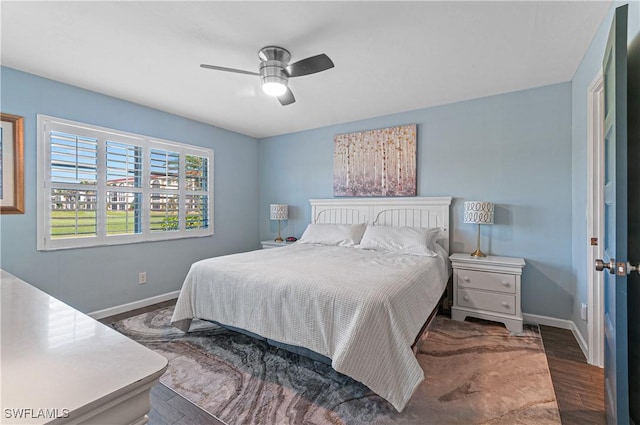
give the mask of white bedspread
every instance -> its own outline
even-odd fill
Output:
[[[411,348],[416,336],[443,293],[448,276],[448,265],[445,256],[429,257],[402,255],[345,247],[293,244],[285,247],[255,251],[202,260],[192,265],[180,293],[171,323],[186,331],[192,318],[206,319],[241,328],[280,342],[304,347],[331,358],[334,369],[359,381],[390,402],[398,411],[402,410],[425,376]]]

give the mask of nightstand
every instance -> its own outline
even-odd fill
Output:
[[[521,258],[492,256],[482,257],[473,257],[468,254],[457,253],[450,256],[451,263],[453,270],[453,294],[452,319],[462,321],[468,316],[505,323],[507,329],[513,334],[521,334],[523,329],[523,323],[521,307],[521,276],[525,261]]]
[[[285,242],[277,242],[273,240],[266,240],[268,241],[263,241],[261,242],[262,246],[263,249],[267,249],[281,247],[285,246],[288,244]]]

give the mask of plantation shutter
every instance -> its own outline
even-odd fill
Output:
[[[212,179],[213,151],[209,149],[137,135],[46,116],[38,115],[38,180],[42,182],[38,189],[38,250],[44,250],[116,244],[199,236],[213,235],[212,216],[213,188]]]
[[[51,220],[49,235],[52,239],[74,237],[97,237],[97,167],[98,145],[96,137],[86,136],[72,132],[51,131],[49,138],[50,166],[49,179],[51,186],[49,190],[50,196]]]

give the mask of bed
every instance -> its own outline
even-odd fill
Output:
[[[391,403],[400,412],[425,377],[412,349],[436,309],[445,291],[450,272],[448,258],[450,197],[311,199],[311,222],[298,242],[281,248],[260,250],[206,259],[193,264],[182,287],[171,323],[187,333],[193,318],[212,321],[291,346],[299,347],[329,359],[334,369],[364,384]]]

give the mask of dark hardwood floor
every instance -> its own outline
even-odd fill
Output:
[[[152,408],[149,414],[149,425],[225,425],[224,422],[219,421],[214,417],[175,392],[162,384],[156,384],[151,391],[151,402]]]
[[[585,357],[571,331],[547,326],[540,325],[540,329],[563,425],[606,424],[604,405],[604,378],[603,369],[587,364]]]
[[[603,369],[589,365],[571,331],[547,326],[540,326],[542,338],[546,353],[554,388],[563,425],[579,425],[606,424],[604,409],[604,400]],[[225,425],[223,423],[162,384],[157,384],[151,391],[151,408],[149,425]],[[161,307],[175,304],[175,300],[112,316],[100,321],[106,324]]]

